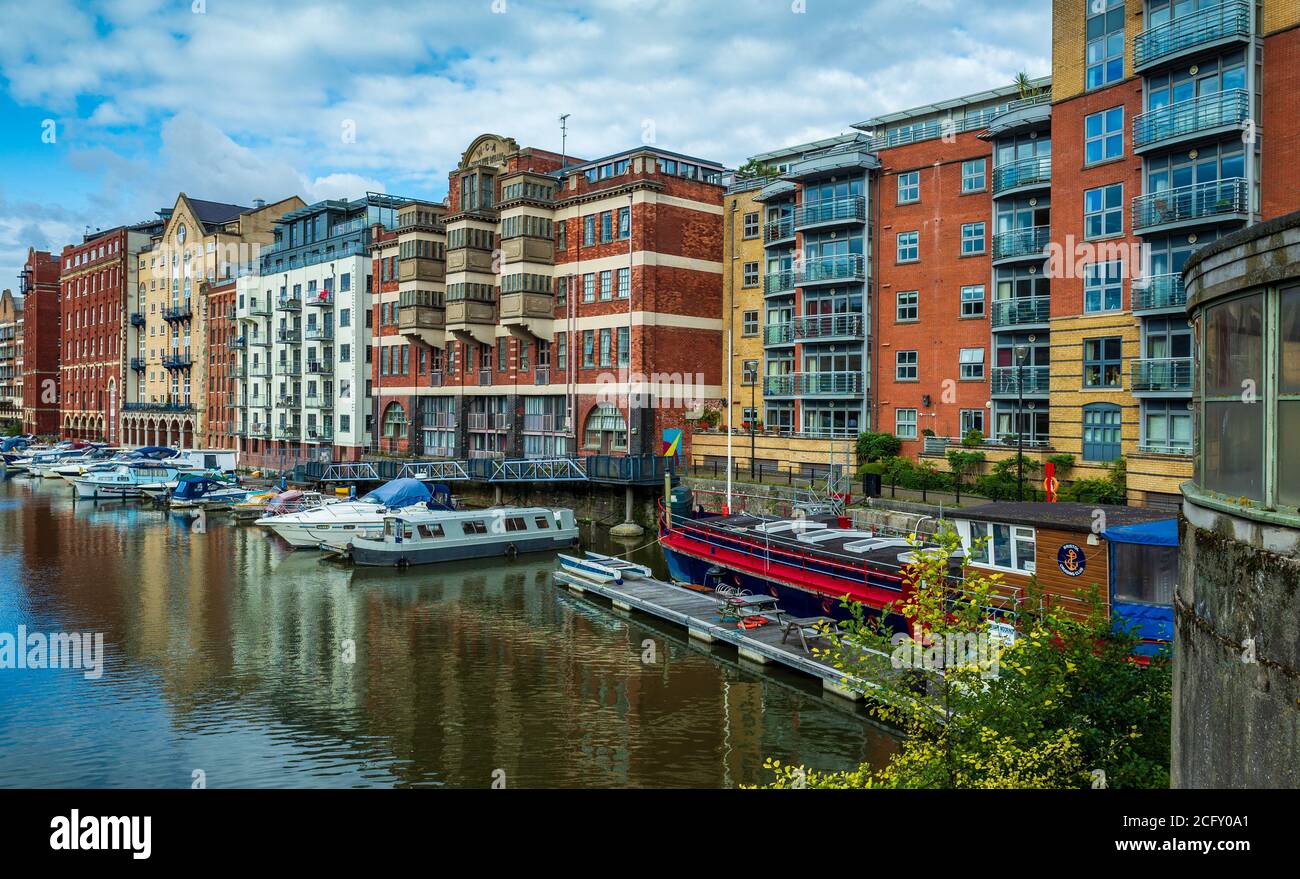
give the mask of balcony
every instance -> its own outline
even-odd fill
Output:
[[[248,427],[247,432],[248,436],[253,437],[268,438],[270,434],[269,425],[254,423]]]
[[[307,374],[328,375],[333,374],[334,366],[332,362],[326,361],[312,361],[307,364]]]
[[[296,344],[301,344],[300,331],[294,328],[281,328],[277,330],[276,337],[277,341],[281,343]]]
[[[1132,310],[1135,314],[1169,310],[1184,311],[1186,304],[1186,293],[1183,285],[1181,273],[1170,273],[1135,279],[1132,283]]]
[[[1000,300],[994,300],[991,304],[991,326],[995,329],[1002,329],[1025,326],[1046,325],[1050,322],[1050,296],[1034,296]]]
[[[190,369],[193,364],[191,357],[188,353],[181,353],[177,351],[164,355],[162,361],[163,369],[172,370]]]
[[[1012,229],[994,234],[992,241],[992,258],[993,262],[1043,258],[1050,238],[1050,225]]]
[[[553,414],[527,414],[523,415],[523,431],[533,433],[552,433],[563,432],[564,426],[564,416]]]
[[[1131,385],[1133,393],[1190,393],[1192,388],[1193,362],[1191,358],[1145,358],[1132,361]]]
[[[300,312],[302,305],[301,300],[296,296],[285,296],[279,299],[276,306],[276,311],[287,312]]]
[[[191,319],[192,315],[191,309],[189,305],[168,308],[163,310],[162,315],[163,319],[168,322],[174,322],[187,321]]]
[[[227,347],[230,350],[242,350],[246,349],[246,339],[242,336],[228,340]]]
[[[1217,222],[1245,221],[1248,209],[1248,190],[1245,178],[1228,178],[1151,193],[1135,197],[1132,204],[1133,228],[1147,233],[1158,230]]]
[[[332,410],[334,407],[332,395],[310,395],[306,397],[306,408],[326,410]]]
[[[276,363],[275,368],[275,374],[278,376],[284,376],[289,377],[301,375],[301,363],[297,361],[281,361]]]
[[[1189,15],[1180,16],[1168,22],[1143,31],[1134,40],[1134,70],[1139,72],[1180,59],[1189,54],[1216,46],[1248,41],[1250,33],[1250,19],[1249,0],[1228,0],[1217,5]]]
[[[804,260],[795,270],[795,283],[799,286],[828,283],[857,282],[866,281],[866,261],[862,255],[853,254],[819,257]]]
[[[270,378],[271,374],[271,369],[269,364],[265,363],[255,363],[248,369],[248,374],[250,378]]]
[[[298,440],[300,436],[300,428],[296,425],[289,425],[280,425],[276,428],[275,433],[277,439],[288,440]]]
[[[130,368],[135,371],[144,371],[146,368],[146,364],[144,359],[139,357],[134,357],[130,359]]]
[[[794,270],[783,270],[767,274],[764,279],[764,296],[792,293],[794,288]]]
[[[993,168],[992,193],[995,197],[1033,189],[1049,187],[1051,182],[1051,156],[1027,158]]]
[[[247,378],[247,368],[243,366],[234,366],[230,371],[232,379],[242,380]]]
[[[861,195],[806,203],[795,211],[794,226],[799,229],[840,224],[861,224],[866,221],[865,200]]]
[[[1167,147],[1204,137],[1239,131],[1249,118],[1250,108],[1249,94],[1243,88],[1214,93],[1158,108],[1134,117],[1132,134],[1134,153],[1141,153],[1161,147]]]
[[[863,375],[859,372],[821,372],[819,373],[795,373],[784,375],[764,377],[763,392],[765,396],[793,397],[830,396],[834,397],[861,396],[863,387]]]
[[[433,347],[441,347],[445,341],[445,311],[443,307],[423,304],[401,304],[398,310],[398,323],[399,331],[402,335],[415,338]]]
[[[269,303],[264,303],[255,299],[250,301],[247,311],[249,317],[268,317],[271,313],[271,308]]]
[[[1046,396],[1049,391],[1049,366],[1026,366],[1022,367],[1008,366],[1006,367],[994,367],[991,372],[991,393],[996,396],[1020,396],[1023,383],[1023,396]]]
[[[509,429],[510,416],[506,413],[492,412],[470,412],[468,416],[468,429],[474,431],[505,431]]]
[[[143,328],[146,324],[146,319],[144,314],[140,312],[131,312],[129,319],[131,325],[138,328]]]
[[[332,442],[334,434],[330,425],[320,425],[308,424],[305,432],[305,436],[308,441],[315,442]]]
[[[277,400],[277,404],[278,408],[295,409],[299,408],[301,404],[301,400],[298,396],[292,395],[282,395]]]
[[[334,292],[331,290],[318,290],[316,291],[309,291],[304,304],[309,307],[330,308],[334,306],[335,302]]]
[[[794,227],[793,216],[785,216],[776,220],[768,221],[764,226],[764,242],[765,246],[793,240],[794,236]]]
[[[550,341],[556,328],[554,299],[549,293],[527,292],[501,293],[499,309],[500,323],[515,337],[524,340],[529,340],[533,337]]]
[[[860,340],[864,338],[865,320],[861,314],[840,314],[799,317],[785,325],[791,338],[798,341],[814,341],[848,339]],[[781,324],[767,329],[782,328]]]
[[[271,338],[256,335],[246,339],[246,344],[253,347],[266,348],[270,346],[271,342]]]
[[[308,326],[303,333],[304,340],[311,342],[333,341],[334,336],[333,326],[327,326],[319,327],[313,326]]]

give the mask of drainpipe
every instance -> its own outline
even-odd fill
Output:
[[[1250,35],[1250,45],[1247,61],[1247,84],[1249,107],[1248,128],[1251,138],[1246,144],[1247,220],[1247,226],[1254,225],[1258,220],[1256,208],[1255,190],[1257,177],[1257,146],[1259,139],[1259,121],[1262,114],[1257,102],[1257,69],[1259,40],[1256,33],[1257,21],[1257,0],[1251,0],[1248,4],[1248,31]]]

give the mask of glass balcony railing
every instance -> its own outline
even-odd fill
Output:
[[[1007,191],[1028,186],[1049,185],[1051,180],[1051,156],[1046,156],[1026,158],[993,168],[992,192],[994,196]]]
[[[767,222],[764,226],[764,243],[768,244],[794,238],[794,227],[793,216],[787,216],[780,219]]]
[[[859,372],[820,372],[816,373],[795,373],[778,376],[765,376],[763,386],[765,395],[774,396],[850,396],[861,395],[863,386],[863,375]]]
[[[865,223],[865,200],[861,195],[806,203],[795,211],[795,224],[797,228],[841,222],[850,223]]]
[[[991,304],[991,327],[1002,328],[1020,325],[1043,324],[1050,320],[1050,296],[1035,296],[1001,300],[994,300]]]
[[[333,326],[314,327],[310,326],[305,329],[303,336],[306,341],[331,341],[334,337]]]
[[[1192,387],[1193,363],[1192,358],[1147,358],[1134,360],[1132,364],[1131,382],[1132,390],[1136,392],[1147,391],[1190,392]]]
[[[1186,305],[1186,293],[1183,285],[1181,273],[1169,273],[1134,279],[1132,286],[1132,309],[1135,314],[1139,312],[1177,308],[1182,310]]]
[[[764,295],[769,295],[792,292],[794,288],[794,270],[783,270],[767,274],[764,279]]]
[[[1050,226],[1041,226],[1017,228],[997,233],[993,236],[992,260],[1041,256],[1045,252],[1050,236]]]
[[[1163,142],[1225,127],[1239,127],[1249,118],[1250,105],[1248,92],[1242,88],[1207,95],[1157,108],[1137,116],[1133,122],[1132,138],[1135,150],[1158,145]]]
[[[795,285],[803,285],[823,283],[864,281],[866,276],[866,265],[865,258],[859,254],[816,257],[804,260],[795,270]]]
[[[283,343],[300,344],[301,340],[299,330],[294,328],[281,328],[277,330],[276,337],[277,341]]]
[[[1221,216],[1246,213],[1248,209],[1247,181],[1243,178],[1228,178],[1159,191],[1135,197],[1133,201],[1133,226],[1135,230],[1170,224],[1206,220]]]
[[[1140,69],[1158,62],[1170,60],[1199,47],[1236,38],[1247,39],[1250,32],[1250,19],[1249,0],[1227,0],[1217,5],[1206,8],[1192,14],[1179,16],[1165,23],[1143,31],[1134,39],[1134,68]]]
[[[1025,396],[1038,396],[1047,395],[1049,388],[1049,367],[1045,366],[993,367],[991,374],[991,392],[996,395]]]
[[[836,338],[853,339],[863,338],[865,322],[863,316],[858,314],[836,314],[832,315],[806,316],[788,322],[767,325],[764,329],[764,345],[777,345],[790,344],[796,341],[811,341]]]
[[[271,308],[269,302],[262,302],[258,300],[252,300],[248,307],[248,312],[249,316],[260,316],[264,317],[271,315]]]

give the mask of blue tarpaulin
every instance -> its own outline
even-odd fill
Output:
[[[1109,541],[1119,543],[1178,547],[1178,532],[1176,518],[1108,528],[1101,535]]]
[[[387,508],[394,509],[428,502],[431,496],[429,489],[424,483],[415,479],[406,478],[394,480],[369,493],[362,498],[363,501],[381,505]]]
[[[149,457],[171,457],[177,455],[176,451],[168,447],[156,446],[149,446],[136,449],[131,454],[138,456]]]

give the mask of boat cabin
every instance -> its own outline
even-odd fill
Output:
[[[1113,619],[1127,627],[1135,627],[1144,642],[1144,653],[1172,640],[1173,618],[1172,603],[1178,568],[1177,522],[1167,510],[1075,503],[997,502],[964,509],[951,516],[974,567],[1001,574],[1007,586],[1024,588],[1033,577],[1047,596],[1082,616],[1086,611],[1087,591],[1095,586]],[[979,538],[985,538],[981,547],[974,547]]]

